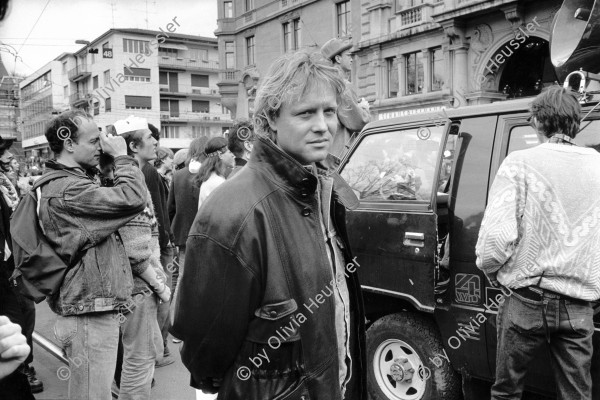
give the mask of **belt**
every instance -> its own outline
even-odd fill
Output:
[[[582,303],[590,303],[587,301],[583,300],[564,295],[548,290],[537,287],[525,287],[517,289],[510,289],[519,295],[524,298],[534,301],[541,301],[545,298],[563,300],[568,300],[573,302]]]

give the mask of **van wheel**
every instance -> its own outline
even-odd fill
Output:
[[[435,325],[430,321],[417,315],[409,313],[402,313],[385,316],[374,323],[367,331],[368,385],[371,400],[455,400],[460,399],[460,376],[455,372],[450,364],[442,357],[435,359],[437,355],[444,354],[441,337]],[[437,361],[438,367],[431,360]]]

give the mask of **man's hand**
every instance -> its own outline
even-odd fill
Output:
[[[157,291],[157,294],[162,302],[167,303],[171,298],[171,291],[169,287],[165,284],[164,283],[164,288],[162,292],[158,293]]]
[[[30,352],[30,348],[27,344],[25,336],[21,334],[21,330],[20,326],[11,322],[7,316],[0,316],[0,379],[1,379],[10,374],[26,359]]]
[[[100,141],[101,147],[103,152],[108,154],[114,158],[120,156],[127,155],[127,146],[125,141],[123,137],[119,136],[107,136],[104,132],[100,132]]]

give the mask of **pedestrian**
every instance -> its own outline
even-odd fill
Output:
[[[174,155],[171,149],[164,147],[156,147],[156,158],[154,162],[154,165],[162,179],[162,182],[165,187],[165,192],[168,200],[168,196],[170,185],[172,178],[173,161]]]
[[[134,276],[134,287],[132,293],[132,301],[124,308],[119,316],[123,354],[122,359],[122,371],[119,377],[120,366],[118,362],[116,377],[120,387],[119,400],[142,399],[149,399],[156,358],[163,355],[162,339],[156,316],[159,298],[167,303],[170,299],[170,290],[166,283],[166,277],[160,263],[160,249],[158,241],[158,225],[151,200],[150,193],[146,191],[146,208],[119,230]],[[115,133],[122,136],[126,141],[128,155],[134,157],[140,167],[156,158],[156,142],[147,126],[147,121],[143,118],[128,118],[114,123]],[[101,165],[103,170],[107,170],[105,163],[110,164],[112,160],[103,154]]]
[[[252,123],[247,120],[240,120],[235,123],[229,131],[228,138],[228,147],[235,157],[235,166],[227,178],[229,179],[234,176],[249,160],[255,138],[254,129]]]
[[[200,168],[201,164],[200,160],[204,158],[203,154],[208,137],[203,136],[193,140],[190,144],[188,155],[187,167],[175,172],[169,192],[168,203],[168,210],[171,223],[171,228],[174,235],[174,242],[177,247],[177,263],[174,263],[174,268],[172,272],[172,281],[173,305],[176,301],[177,289],[179,278],[183,273],[183,266],[185,261],[186,247],[186,242],[190,228],[196,215],[199,193],[199,188],[195,183],[195,178]],[[173,342],[178,343],[182,341],[174,337]]]
[[[336,110],[345,85],[337,72],[317,53],[296,52],[277,59],[263,78],[256,97],[254,126],[258,134],[249,162],[233,179],[224,183],[203,202],[188,236],[184,278],[180,281],[172,331],[184,341],[181,351],[183,364],[191,371],[191,386],[228,400],[246,399],[251,400],[295,398],[366,400],[366,362],[364,335],[364,314],[360,289],[356,274],[357,263],[350,253],[345,227],[345,207],[357,207],[358,201],[350,187],[329,166],[336,158],[327,155],[337,124]],[[208,154],[218,147],[206,148]]]
[[[226,180],[229,173],[234,168],[234,155],[227,147],[227,139],[220,137],[214,137],[207,142],[204,153],[205,159],[200,168],[195,180],[196,186],[199,187],[199,199],[197,207],[199,209],[203,203],[214,190]]]
[[[18,325],[26,340],[29,350],[26,357],[19,363],[17,371],[11,373],[0,381],[0,398],[33,400],[32,391],[39,392],[43,390],[43,383],[37,379],[34,368],[30,366],[33,359],[32,343],[32,337],[35,321],[35,306],[32,300],[26,298],[13,286],[8,281],[14,270],[14,260],[12,256],[12,238],[10,232],[10,218],[19,201],[11,181],[0,171],[2,186],[0,190],[0,315],[5,316]],[[12,139],[7,140],[0,137],[0,170],[8,165],[13,156],[9,150],[13,143]],[[9,330],[14,330],[12,326],[3,328]],[[13,365],[12,362],[4,365]],[[5,321],[4,325],[10,325]]]
[[[155,213],[158,222],[159,234],[159,241],[161,254],[160,258],[163,269],[167,277],[167,286],[171,288],[172,271],[173,267],[174,239],[170,226],[167,207],[167,191],[163,182],[163,179],[156,169],[151,163],[148,162],[143,165],[140,165],[147,187],[150,192]],[[157,368],[172,364],[175,360],[171,357],[167,342],[170,319],[169,314],[170,302],[162,302],[158,307],[157,318],[163,341],[164,352],[162,357],[155,363]],[[158,134],[158,130],[150,124],[148,126],[155,141]]]
[[[340,157],[347,151],[353,139],[371,119],[369,111],[369,103],[363,98],[359,99],[353,86],[349,80],[352,66],[352,57],[350,53],[352,47],[352,43],[338,38],[333,38],[326,42],[321,49],[323,56],[330,60],[338,71],[345,83],[345,89],[338,106],[337,112],[339,124],[334,135],[330,151],[335,156]]]
[[[75,400],[110,400],[117,353],[119,330],[117,311],[130,300],[133,285],[131,270],[118,230],[145,208],[146,190],[142,175],[133,158],[128,155],[123,137],[107,137],[105,133],[99,131],[91,116],[80,110],[62,112],[50,121],[44,134],[56,159],[46,162],[46,170],[62,170],[70,176],[55,179],[42,186],[39,201],[39,219],[48,242],[69,267],[58,292],[48,299],[49,307],[58,315],[54,329],[56,338],[63,347],[68,358],[70,375],[68,393],[69,398]],[[98,165],[101,151],[115,157],[115,182],[113,187],[101,187],[89,172]]]
[[[173,158],[174,170],[177,171],[184,168],[186,165],[186,161],[188,157],[188,154],[189,150],[187,149],[180,149],[175,153]],[[208,139],[204,137],[202,137],[206,140]]]
[[[491,283],[511,289],[512,293],[500,306],[497,317],[497,339],[496,380],[491,391],[492,399],[521,399],[527,369],[540,348],[547,348],[551,356],[559,400],[590,399],[592,382],[590,371],[592,353],[593,313],[591,302],[600,299],[600,259],[597,255],[600,241],[600,155],[594,149],[577,146],[573,140],[579,131],[581,108],[575,95],[560,86],[552,86],[535,98],[531,105],[531,121],[541,145],[509,154],[500,167],[492,185],[476,248],[477,265],[488,277]]]

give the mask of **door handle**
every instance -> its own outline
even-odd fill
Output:
[[[405,232],[405,235],[403,243],[406,246],[420,247],[424,247],[424,235],[423,233],[411,232]]]

